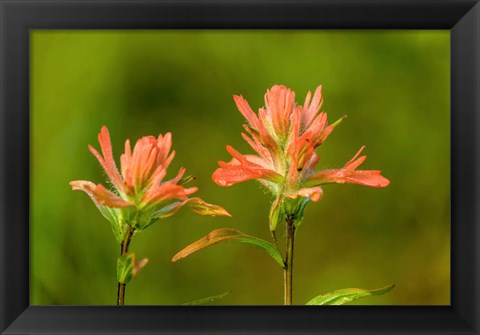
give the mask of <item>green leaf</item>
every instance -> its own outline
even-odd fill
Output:
[[[153,218],[147,223],[142,226],[141,229],[137,229],[136,232],[137,233],[142,231],[149,227],[153,224],[157,222],[160,219],[153,217],[155,218]]]
[[[204,298],[196,299],[196,300],[185,303],[182,305],[202,305],[222,299],[224,297],[229,294],[229,292],[225,292],[217,295]]]
[[[283,203],[283,197],[279,195],[274,201],[271,206],[269,217],[269,227],[271,232],[275,232],[278,223],[282,221],[283,221],[285,214],[284,216]]]
[[[196,197],[197,198],[191,198],[186,201],[188,201],[188,205],[191,209],[191,210],[197,214],[202,215],[210,215],[215,216],[217,215],[222,216],[226,216],[231,217],[231,216],[222,206],[207,203],[200,198]]]
[[[385,287],[377,289],[370,290],[355,288],[351,288],[336,290],[316,297],[309,301],[306,305],[342,305],[349,302],[365,297],[376,295],[380,295],[384,294],[388,292],[396,286],[394,285],[390,285]]]
[[[178,185],[183,185],[188,183],[196,179],[194,176],[188,175],[183,177],[178,181]]]
[[[132,278],[133,274],[134,264],[134,255],[135,254],[131,253],[126,255],[118,257],[117,262],[117,281],[122,284],[128,284]]]
[[[117,209],[104,206],[102,206],[103,208],[100,212],[110,221],[114,235],[118,243],[121,243],[123,240],[123,234],[120,220],[118,216]]]
[[[197,214],[202,215],[209,215],[214,216],[218,215],[232,217],[225,209],[220,206],[207,203],[201,199],[197,197],[191,198],[183,201],[174,202],[156,211],[152,215],[152,217],[161,219],[166,218],[173,215],[179,211],[182,206],[187,205],[191,208],[191,210]]]
[[[296,228],[298,228],[302,222],[303,220],[305,209],[306,206],[310,200],[310,198],[299,198],[300,202],[294,215],[294,224]]]
[[[160,209],[155,211],[152,215],[153,218],[163,219],[171,216],[178,212],[182,206],[187,202],[183,201],[178,201],[170,204]]]
[[[345,115],[343,116],[339,119],[333,123],[332,122],[331,126],[335,127],[339,125],[343,120],[347,118],[347,116]]]
[[[215,230],[204,237],[192,243],[179,252],[172,258],[172,263],[204,248],[223,242],[234,242],[254,245],[264,250],[283,268],[284,266],[284,262],[279,250],[276,246],[264,240],[251,236],[245,234],[235,229],[224,228]]]

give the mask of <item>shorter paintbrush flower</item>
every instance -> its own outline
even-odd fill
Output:
[[[133,235],[145,229],[159,219],[167,217],[177,212],[182,206],[187,205],[196,213],[202,215],[220,215],[231,216],[228,212],[220,206],[209,204],[197,197],[189,199],[189,196],[197,191],[196,187],[184,188],[185,184],[193,180],[191,176],[184,177],[185,169],[181,168],[174,179],[166,180],[167,170],[175,155],[174,151],[170,152],[172,144],[171,132],[164,135],[143,137],[137,141],[132,151],[129,139],[125,143],[125,151],[120,158],[120,173],[114,161],[110,137],[108,129],[104,126],[98,136],[101,154],[96,149],[89,145],[89,149],[97,159],[107,175],[112,187],[111,191],[101,184],[95,184],[89,181],[78,180],[69,182],[73,190],[81,190],[88,194],[100,211],[110,222],[115,236],[121,247],[121,253],[117,260],[117,279],[118,283],[117,298],[117,305],[123,305],[126,286],[147,263],[149,259],[143,259],[137,263],[135,252],[129,252],[129,246]]]
[[[390,182],[376,170],[355,170],[365,161],[366,156],[358,157],[364,147],[341,169],[318,171],[313,170],[319,161],[319,157],[314,150],[321,145],[334,129],[345,117],[331,124],[328,123],[327,114],[319,111],[323,103],[322,86],[318,87],[313,95],[309,91],[303,105],[296,105],[294,92],[285,86],[275,85],[265,93],[265,107],[259,109],[258,114],[254,113],[246,100],[240,96],[233,96],[237,107],[248,122],[244,127],[247,133],[241,134],[257,155],[242,155],[230,146],[226,147],[233,159],[229,162],[219,162],[219,168],[213,173],[212,180],[221,186],[228,186],[252,179],[258,180],[274,195],[275,199],[272,205],[271,217],[280,218],[277,212],[296,216],[296,221],[301,220],[306,202],[319,200],[323,195],[322,185],[330,183],[351,183],[374,187],[386,187]],[[276,223],[271,223],[271,229],[275,227]]]
[[[101,184],[80,180],[69,182],[73,190],[81,190],[88,194],[105,217],[111,221],[117,238],[121,243],[129,226],[134,228],[136,232],[143,230],[158,219],[172,215],[184,205],[188,205],[195,213],[203,215],[229,215],[222,207],[209,204],[198,198],[189,198],[189,196],[197,191],[196,187],[185,188],[184,184],[192,180],[192,177],[183,177],[186,171],[182,167],[173,179],[165,180],[167,170],[175,155],[174,151],[170,152],[172,143],[171,132],[157,137],[151,136],[145,136],[137,141],[132,151],[129,139],[125,143],[125,151],[120,158],[121,174],[114,161],[109,133],[107,127],[102,127],[98,137],[101,150],[101,155],[96,149],[89,145],[89,149],[97,159],[107,175],[113,187],[109,190]]]

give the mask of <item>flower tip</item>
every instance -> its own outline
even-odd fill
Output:
[[[95,188],[97,186],[91,182],[82,180],[73,180],[75,181],[70,181],[69,184],[72,188],[72,190],[89,191],[89,192]]]
[[[142,268],[148,264],[149,260],[150,259],[145,258],[141,260],[138,265],[139,268]]]
[[[224,174],[224,170],[222,168],[218,168],[212,175],[212,178],[213,182],[220,186],[225,187],[233,185],[227,181],[224,177],[223,174]],[[219,163],[221,163],[220,161]]]
[[[382,178],[384,179],[379,182],[378,187],[382,188],[386,187],[390,184],[390,180],[384,177]]]
[[[219,215],[225,216],[231,218],[233,217],[229,212],[222,207],[222,209]]]
[[[231,218],[232,218],[232,215],[226,210],[221,206],[215,205],[206,204],[205,208],[206,212],[203,214],[204,213],[200,213],[198,214],[209,215],[213,217],[218,216],[225,216]]]
[[[133,268],[132,273],[133,277],[136,277],[141,269],[147,265],[149,260],[146,258],[144,258],[137,264],[134,259],[133,262]]]
[[[103,157],[98,153],[97,149],[95,149],[92,145],[88,144],[88,146],[87,146],[89,150],[97,159],[100,162],[101,166],[104,161]]]
[[[218,169],[213,173],[212,178],[213,182],[220,186],[228,186],[226,181],[218,176],[218,172],[216,172],[220,169]]]
[[[374,174],[369,178],[361,180],[359,184],[376,188],[384,188],[386,187],[390,184],[390,180],[389,180],[380,174],[382,172],[378,171],[374,171]]]
[[[247,101],[245,99],[242,95],[235,95],[234,93],[233,97],[234,101],[237,106],[237,107],[242,113],[243,114],[242,110],[244,110],[246,106],[244,105],[248,105]]]
[[[98,138],[100,143],[102,142],[102,138],[110,138],[110,136],[108,128],[104,125],[103,125],[99,134],[98,133]]]
[[[70,181],[69,184],[71,187],[72,191],[79,190],[81,190],[80,186],[78,182],[79,181]]]
[[[355,155],[347,164],[354,162],[360,155],[366,147],[364,144],[358,151]],[[367,158],[366,157],[366,156],[363,156],[359,158],[364,160],[362,162]],[[365,157],[364,159],[363,157],[364,157]]]
[[[226,148],[227,152],[234,158],[240,161],[242,161],[243,157],[243,155],[242,155],[231,146],[229,145],[227,145]]]
[[[271,88],[271,90],[289,90],[287,86],[282,84],[274,84]]]
[[[188,195],[190,195],[198,191],[198,187],[194,186],[195,187],[185,188],[185,193]]]
[[[172,257],[171,262],[173,263],[177,261],[186,257],[188,255],[186,255],[182,252],[183,250],[179,252]]]
[[[347,118],[347,115],[345,115],[343,116],[333,123],[332,126],[335,127],[339,125],[339,124]]]

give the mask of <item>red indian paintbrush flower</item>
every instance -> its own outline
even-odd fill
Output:
[[[183,206],[187,204],[196,213],[202,215],[221,215],[230,216],[230,214],[220,206],[208,204],[199,198],[187,197],[197,191],[196,187],[185,188],[183,185],[192,180],[192,177],[184,177],[185,169],[181,168],[175,178],[169,180],[165,180],[167,169],[174,158],[175,152],[170,152],[172,144],[171,132],[164,135],[143,137],[137,141],[132,151],[129,139],[125,143],[125,151],[120,158],[121,168],[119,172],[114,159],[108,129],[104,126],[98,136],[101,149],[101,154],[89,144],[89,149],[99,162],[106,173],[112,185],[112,190],[109,190],[101,184],[97,185],[89,181],[78,180],[70,182],[73,190],[81,190],[88,194],[101,212],[111,223],[114,234],[121,247],[121,253],[117,261],[117,279],[118,283],[117,298],[117,305],[124,305],[125,285],[147,264],[148,258],[137,262],[135,253],[129,251],[129,245],[133,235],[145,229],[157,220],[174,214]]]
[[[114,189],[110,191],[101,184],[97,185],[88,181],[79,180],[70,182],[73,190],[81,190],[87,193],[107,219],[117,221],[120,229],[126,224],[140,230],[145,228],[158,218],[162,218],[172,215],[184,205],[188,204],[193,211],[202,215],[229,215],[222,207],[209,204],[198,198],[189,198],[188,196],[197,191],[196,187],[184,188],[184,184],[194,178],[188,177],[182,178],[186,170],[182,167],[175,178],[168,180],[164,180],[167,170],[175,155],[174,151],[170,152],[172,144],[171,132],[157,137],[151,136],[145,136],[137,141],[132,151],[129,139],[125,143],[125,151],[120,158],[121,168],[119,172],[114,159],[108,129],[104,126],[98,136],[101,149],[101,155],[96,149],[89,145],[89,149],[98,160],[105,171]]]
[[[373,187],[386,187],[390,181],[382,176],[378,170],[356,170],[365,161],[366,156],[358,157],[364,147],[342,168],[317,172],[314,169],[320,158],[314,150],[323,143],[333,130],[345,117],[332,124],[328,123],[327,114],[320,111],[323,101],[321,85],[316,89],[314,95],[308,92],[303,106],[295,104],[295,93],[285,86],[275,85],[265,93],[265,107],[259,109],[258,114],[254,113],[246,100],[241,96],[233,96],[239,110],[249,123],[243,125],[248,134],[242,133],[243,137],[257,154],[255,155],[242,155],[229,145],[226,150],[234,157],[229,163],[219,161],[219,167],[213,174],[212,178],[218,185],[228,186],[255,178],[264,185],[276,198],[272,206],[272,213],[284,206],[282,212],[293,214],[302,211],[307,201],[317,201],[324,195],[321,185],[329,183],[353,183]],[[295,200],[285,202],[286,198]]]
[[[270,209],[269,226],[275,245],[263,240],[232,229],[218,229],[189,245],[174,256],[172,262],[183,258],[197,251],[215,244],[228,241],[251,244],[263,248],[283,269],[284,277],[284,305],[293,305],[293,274],[295,233],[303,218],[305,207],[309,201],[318,201],[323,195],[322,185],[330,183],[351,183],[374,187],[386,187],[390,182],[377,170],[358,170],[357,168],[366,160],[366,156],[359,157],[364,148],[360,148],[356,155],[341,168],[321,171],[314,171],[320,157],[314,152],[345,117],[329,125],[326,112],[320,112],[323,102],[320,85],[313,95],[309,91],[303,106],[295,104],[295,93],[285,86],[275,85],[265,93],[265,107],[259,109],[258,114],[254,113],[245,99],[240,96],[233,96],[240,113],[249,121],[244,126],[246,133],[241,134],[256,153],[255,155],[242,155],[229,145],[227,150],[233,158],[230,162],[218,162],[220,167],[213,173],[212,178],[219,186],[227,186],[253,179],[257,180],[269,190],[275,197]],[[389,286],[378,290],[345,289],[314,298],[307,304],[342,304],[351,300],[331,299],[327,302],[324,297],[339,296],[345,292],[377,292],[382,295],[394,287]],[[285,257],[281,254],[276,237],[276,228],[279,222],[285,222]]]

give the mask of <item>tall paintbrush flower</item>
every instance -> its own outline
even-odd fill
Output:
[[[313,97],[309,91],[303,105],[296,105],[294,92],[285,86],[275,85],[265,93],[265,107],[259,109],[257,116],[242,96],[233,96],[239,110],[249,123],[244,125],[245,132],[241,134],[255,152],[255,155],[242,155],[229,145],[227,150],[233,158],[229,163],[219,161],[219,167],[213,174],[212,180],[220,186],[228,186],[254,178],[264,185],[275,197],[272,207],[270,227],[273,232],[278,220],[285,215],[294,215],[298,224],[301,219],[306,202],[319,200],[323,195],[322,185],[330,183],[351,183],[374,187],[386,187],[390,181],[382,176],[378,170],[356,170],[365,161],[366,156],[359,157],[364,147],[342,168],[322,171],[314,171],[320,157],[314,152],[326,139],[345,116],[329,125],[326,112],[320,112],[323,103],[322,86],[317,87]]]
[[[189,198],[189,196],[197,191],[196,187],[184,188],[185,184],[194,179],[190,176],[184,177],[185,169],[181,168],[173,179],[165,179],[167,170],[175,155],[175,151],[170,152],[172,144],[171,132],[157,137],[151,136],[145,136],[137,141],[132,151],[129,139],[125,143],[125,151],[120,158],[120,172],[117,168],[113,155],[110,137],[108,129],[104,126],[98,136],[101,154],[89,144],[88,148],[97,159],[108,177],[111,189],[89,181],[79,180],[69,182],[73,190],[81,190],[88,194],[102,214],[110,221],[116,238],[121,245],[121,255],[117,262],[118,294],[117,304],[123,304],[125,285],[146,263],[144,259],[137,264],[133,253],[128,253],[129,244],[133,234],[140,232],[158,220],[172,215],[178,211],[182,206],[187,205],[196,213],[202,215],[221,215],[230,216],[230,214],[220,206],[209,204],[197,197]]]
[[[342,168],[319,171],[314,170],[320,158],[315,151],[341,122],[346,116],[329,125],[326,113],[320,111],[323,103],[322,86],[318,87],[313,95],[309,91],[303,105],[297,105],[295,101],[295,93],[285,86],[275,85],[265,93],[265,105],[256,114],[242,96],[234,96],[235,103],[247,122],[243,125],[246,132],[241,134],[256,154],[242,154],[227,144],[227,150],[232,157],[230,162],[218,162],[220,167],[214,172],[212,178],[214,182],[221,186],[228,186],[253,179],[257,180],[271,192],[274,198],[270,211],[269,225],[275,244],[229,229],[220,229],[195,242],[174,256],[174,262],[200,249],[222,241],[234,241],[253,244],[264,249],[284,268],[284,303],[288,305],[292,303],[292,286],[293,252],[295,230],[302,221],[306,204],[310,201],[316,202],[323,197],[323,185],[331,183],[350,183],[379,188],[389,185],[389,180],[382,176],[380,170],[359,170],[358,168],[365,160],[367,156],[360,156],[364,146]],[[283,258],[276,243],[275,231],[279,222],[285,222],[286,230],[286,250]],[[356,289],[352,292],[348,289],[332,293],[336,296],[340,294],[378,294],[387,292],[390,288],[370,291]],[[323,300],[318,298],[315,303]]]

